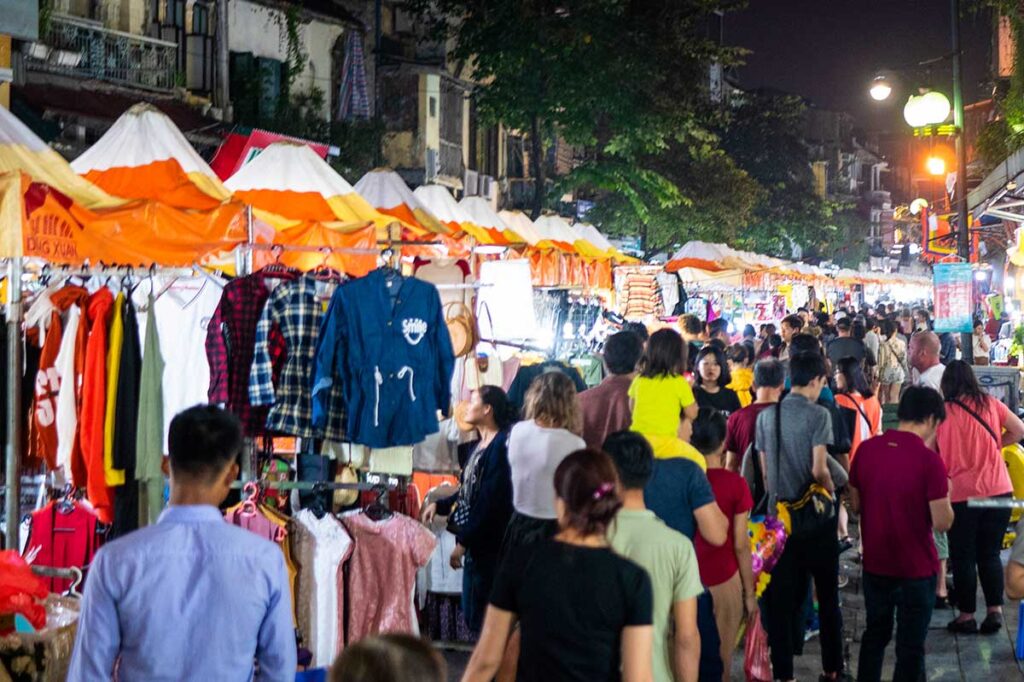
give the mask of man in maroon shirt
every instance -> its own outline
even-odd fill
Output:
[[[916,682],[924,674],[925,642],[933,608],[939,562],[932,531],[947,532],[953,521],[947,470],[933,448],[936,430],[945,417],[943,398],[933,388],[913,386],[905,391],[898,408],[899,428],[861,443],[850,476],[851,507],[860,514],[863,549],[863,589],[866,611],[866,625],[859,658],[858,681],[874,682],[880,681],[886,645],[891,641],[895,615],[897,623],[895,681]]]
[[[603,355],[605,366],[610,374],[598,386],[582,392],[578,396],[583,422],[582,436],[589,448],[600,450],[607,436],[618,431],[627,430],[631,422],[631,412],[629,404],[628,389],[636,373],[636,369],[643,350],[643,341],[635,332],[623,331],[610,336],[605,343]]]
[[[773,359],[766,359],[758,362],[754,369],[754,385],[756,393],[755,402],[729,416],[727,424],[726,449],[726,467],[729,471],[738,472],[744,455],[755,437],[758,414],[770,405],[779,402],[784,389],[785,369],[780,361]]]

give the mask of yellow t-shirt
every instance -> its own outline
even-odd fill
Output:
[[[732,381],[725,387],[732,390],[736,393],[742,407],[745,407],[752,403],[753,397],[751,391],[753,387],[753,368],[738,368],[731,371]]]
[[[700,466],[702,471],[706,472],[707,466],[705,456],[689,443],[675,436],[671,437],[643,434],[651,445],[656,459],[663,459],[682,458],[691,460]]]
[[[678,438],[678,432],[681,412],[696,401],[688,381],[683,376],[674,375],[651,378],[640,376],[634,378],[628,390],[628,395],[633,402],[631,429],[646,435]]]

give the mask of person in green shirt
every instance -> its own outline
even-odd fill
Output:
[[[654,456],[651,446],[641,434],[629,430],[611,434],[602,447],[614,460],[620,477],[623,506],[609,528],[608,537],[612,548],[621,555],[637,563],[647,571],[652,582],[654,639],[653,654],[653,679],[657,682],[694,682],[698,680],[701,644],[697,623],[697,598],[703,591],[695,550],[690,540],[684,535],[670,528],[644,505],[644,488],[653,473]]]

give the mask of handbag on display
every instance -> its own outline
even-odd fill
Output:
[[[471,354],[479,341],[479,331],[476,318],[471,308],[462,302],[456,301],[444,306],[445,323],[449,332],[455,357],[463,357]]]

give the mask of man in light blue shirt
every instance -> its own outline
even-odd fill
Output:
[[[171,505],[155,524],[106,545],[98,553],[89,571],[68,680],[75,682],[111,681],[116,664],[120,680],[214,680],[228,682],[256,679],[275,681],[295,680],[296,650],[288,578],[281,548],[251,532],[226,523],[218,509],[238,475],[237,457],[243,444],[238,418],[215,406],[195,406],[175,416],[169,430]]]

